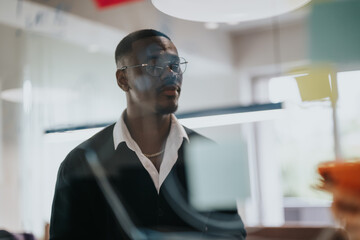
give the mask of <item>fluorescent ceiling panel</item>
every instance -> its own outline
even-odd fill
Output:
[[[159,10],[171,16],[182,19],[194,21],[207,22],[238,22],[261,19],[279,15],[296,9],[310,2],[312,0],[225,0],[168,0],[152,0],[153,5]]]

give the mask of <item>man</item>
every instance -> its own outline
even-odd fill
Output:
[[[187,200],[187,186],[185,174],[184,149],[192,137],[205,138],[179,124],[173,113],[177,110],[183,75],[187,62],[178,56],[177,49],[168,36],[155,30],[141,30],[132,33],[125,37],[118,45],[115,52],[115,56],[117,68],[116,76],[119,87],[126,93],[127,107],[118,122],[106,128],[70,152],[60,167],[54,197],[50,227],[50,239],[127,239],[133,237],[127,227],[121,223],[114,212],[114,206],[110,207],[108,194],[103,192],[104,188],[99,182],[99,177],[94,175],[94,170],[89,165],[88,152],[93,152],[100,166],[116,195],[123,205],[131,221],[137,228],[161,231],[204,231],[183,218],[179,211],[166,195],[172,195],[163,187],[168,183],[177,183],[170,188],[180,194],[178,198]],[[246,236],[240,219],[238,237]],[[207,230],[206,223],[201,223],[202,227]]]

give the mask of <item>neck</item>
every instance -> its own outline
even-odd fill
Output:
[[[139,146],[143,153],[153,153],[161,151],[165,147],[165,143],[170,130],[171,118],[170,114],[159,115],[161,114],[141,114],[143,115],[133,113],[131,110],[127,109],[125,113],[124,120],[127,126],[132,137]]]

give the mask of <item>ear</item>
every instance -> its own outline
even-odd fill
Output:
[[[119,70],[119,68],[116,72],[116,77],[118,86],[119,86],[123,91],[128,92],[130,88],[128,84],[128,81],[125,71]]]

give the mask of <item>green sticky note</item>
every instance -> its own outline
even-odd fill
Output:
[[[191,139],[189,147],[185,148],[186,169],[189,189],[189,196],[190,204],[196,209],[201,211],[218,210],[236,210],[236,201],[247,199],[250,195],[250,187],[248,157],[246,143],[242,141],[231,141],[221,144],[204,142],[199,139]]]
[[[309,19],[310,55],[313,62],[324,62],[322,61],[338,63],[356,63],[360,61],[360,33],[359,29],[360,23],[360,1],[356,0],[347,0],[345,1],[326,1],[312,4],[312,8]]]

